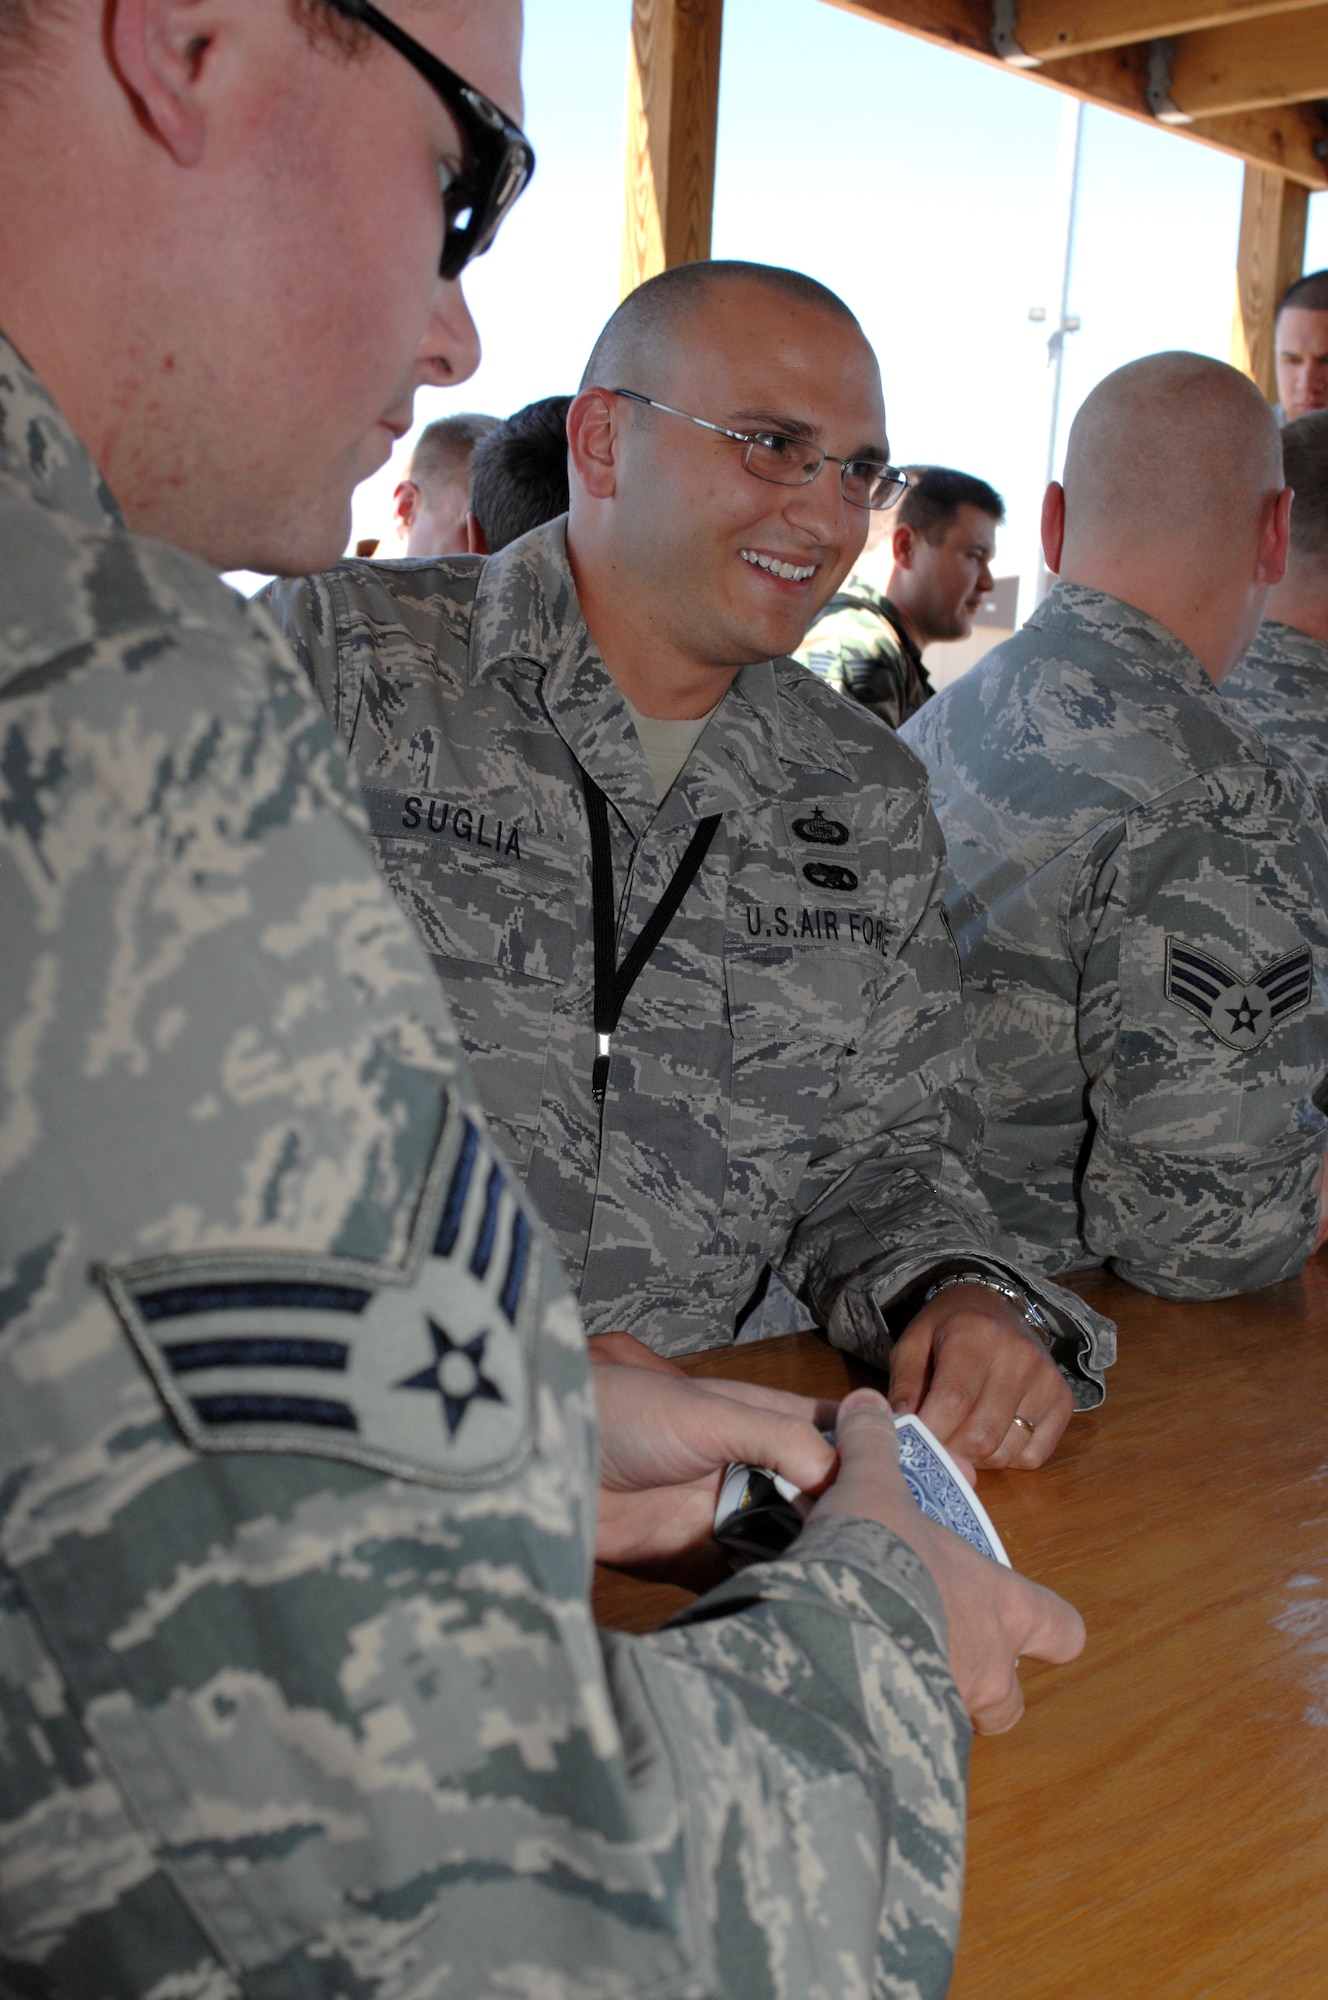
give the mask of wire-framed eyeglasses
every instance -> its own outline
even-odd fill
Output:
[[[850,504],[879,512],[894,506],[909,485],[907,474],[876,458],[839,459],[808,440],[770,429],[743,434],[628,389],[616,388],[610,392],[667,414],[671,414],[744,445],[743,464],[750,473],[766,482],[783,485],[810,485],[828,459],[839,467],[841,492]]]
[[[446,221],[440,263],[440,277],[454,280],[471,259],[488,249],[507,214],[529,181],[536,163],[533,150],[521,129],[493,102],[367,0],[329,0],[337,12],[371,30],[400,53],[435,90],[459,126],[467,155],[459,172],[440,163],[439,181]]]

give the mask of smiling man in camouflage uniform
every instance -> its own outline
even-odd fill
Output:
[[[928,765],[949,854],[948,911],[964,968],[964,994],[993,1102],[979,1178],[1021,1253],[1053,1273],[1105,1262],[1135,1284],[1170,1297],[1209,1297],[1256,1288],[1295,1273],[1322,1238],[1320,1179],[1328,1126],[1320,1106],[1327,1063],[1328,863],[1321,825],[1301,777],[1224,704],[1217,686],[1247,647],[1286,560],[1288,506],[1277,426],[1257,390],[1231,368],[1190,354],[1163,354],[1132,363],[1100,383],[1074,420],[1063,483],[1049,488],[1043,522],[1048,564],[1062,579],[1024,629],[936,699],[903,732]]]
[[[1034,1309],[972,1182],[980,1088],[939,903],[944,855],[917,764],[883,728],[781,657],[859,550],[886,447],[879,370],[859,325],[840,300],[798,273],[722,263],[682,267],[639,289],[604,330],[571,413],[572,512],[487,564],[345,568],[271,596],[364,782],[376,852],[435,960],[496,1127],[548,1220],[593,1334],[624,1328],[665,1356],[730,1341],[767,1263],[838,1343],[891,1368],[892,1395],[979,1463],[1036,1466],[1055,1448],[1072,1404],[1097,1402],[1110,1331],[1072,1297],[1040,1288]],[[597,984],[627,962],[673,884],[682,896],[608,1019]]]
[[[1313,785],[1322,811],[1328,814],[1328,410],[1289,423],[1282,433],[1286,481],[1294,492],[1287,571],[1283,581],[1270,592],[1265,617],[1253,645],[1222,685],[1222,696],[1269,742],[1295,761]]]
[[[650,1514],[692,1492],[709,1506],[726,1456],[779,1457],[803,1485],[826,1477],[834,1458],[794,1398],[760,1406],[653,1379],[643,1423],[642,1369],[602,1366],[592,1395],[583,1335],[547,1234],[491,1142],[437,980],[369,857],[363,810],[332,734],[271,627],[218,582],[213,564],[314,565],[345,545],[352,482],[384,461],[419,380],[461,379],[478,354],[455,274],[519,179],[520,146],[431,57],[517,110],[517,5],[402,5],[412,61],[318,7],[259,0],[0,0],[0,969],[0,1988],[38,2000],[490,2000],[509,1994],[942,1995],[958,1924],[968,1703],[983,1728],[1017,1716],[1016,1653],[1073,1654],[1083,1634],[1070,1609],[928,1526],[907,1501],[880,1398],[840,1406],[838,1478],[793,1556],[702,1601],[694,1622],[648,1641],[595,1634],[586,1592],[596,1531],[596,1402],[606,1522],[618,1557],[648,1555]]]

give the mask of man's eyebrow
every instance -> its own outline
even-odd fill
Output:
[[[822,427],[809,421],[766,409],[733,411],[726,421],[735,426],[746,424],[769,429],[793,437],[819,443],[823,435]],[[844,456],[848,459],[866,458],[884,461],[888,459],[888,444],[877,439],[864,443]]]

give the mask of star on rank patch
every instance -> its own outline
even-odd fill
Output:
[[[98,1274],[179,1430],[198,1452],[292,1452],[343,1459],[391,1475],[446,1487],[482,1486],[505,1476],[530,1452],[534,1425],[533,1345],[540,1298],[541,1244],[475,1117],[454,1107],[445,1121],[408,1252],[400,1266],[368,1264],[338,1257],[254,1251],[184,1253],[106,1269]]]
[[[434,1360],[424,1368],[404,1380],[399,1387],[437,1393],[440,1398],[449,1434],[454,1437],[471,1406],[477,1400],[506,1400],[500,1387],[482,1372],[482,1361],[490,1335],[488,1329],[467,1343],[455,1342],[435,1320],[426,1322],[434,1343]]]
[[[1168,935],[1166,947],[1165,998],[1203,1022],[1217,1039],[1233,1051],[1258,1048],[1279,1024],[1309,1004],[1313,988],[1313,964],[1310,949],[1303,946],[1277,960],[1247,980],[1215,957]]]

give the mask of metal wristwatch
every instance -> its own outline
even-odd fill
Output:
[[[958,1285],[975,1285],[993,1290],[1014,1304],[1042,1346],[1051,1353],[1054,1330],[1046,1315],[1025,1290],[1010,1279],[975,1269],[950,1273],[933,1283],[924,1294],[922,1304],[927,1305],[945,1289]]]

